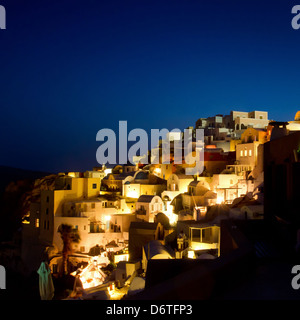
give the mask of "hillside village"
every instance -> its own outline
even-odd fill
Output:
[[[204,266],[219,270],[216,264],[223,255],[239,247],[240,236],[230,234],[237,231],[232,227],[232,223],[251,221],[255,224],[266,220],[270,206],[265,209],[265,204],[270,202],[269,194],[265,193],[265,163],[275,165],[277,157],[270,151],[277,142],[299,136],[300,116],[298,111],[294,120],[284,123],[269,120],[267,112],[257,111],[247,112],[231,111],[229,115],[219,115],[198,119],[192,129],[204,129],[204,170],[200,175],[190,176],[185,174],[186,163],[176,164],[172,161],[168,164],[154,164],[142,165],[137,157],[135,162],[108,168],[104,165],[85,172],[64,172],[38,179],[30,196],[30,209],[23,218],[22,231],[22,259],[28,273],[38,270],[42,262],[49,266],[53,279],[69,273],[75,278],[74,289],[67,299],[126,299],[137,298],[149,291],[149,297],[156,298],[161,294],[169,298],[169,291],[155,295],[155,288],[168,279],[158,272],[160,268],[172,271],[172,276],[177,277],[199,264],[203,270]],[[282,143],[291,163],[298,163],[299,152],[298,138],[293,143]],[[171,156],[175,141],[170,139]],[[66,252],[66,244],[69,240],[70,249]],[[162,149],[162,141],[157,147]]]

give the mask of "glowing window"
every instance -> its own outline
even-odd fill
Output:
[[[245,158],[247,155],[247,150],[245,150],[245,154],[244,152]]]
[[[240,151],[240,156],[243,157],[243,150]]]
[[[252,155],[252,150],[249,150],[249,157],[253,156]]]

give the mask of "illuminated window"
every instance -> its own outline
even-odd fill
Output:
[[[247,150],[245,150],[245,154],[244,152],[245,158],[247,155]]]
[[[39,228],[39,221],[38,217],[35,221],[35,227],[38,228]]]
[[[240,151],[240,156],[243,157],[243,150]]]
[[[253,156],[252,155],[252,150],[249,150],[249,157]]]

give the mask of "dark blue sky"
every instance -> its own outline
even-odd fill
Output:
[[[83,1],[69,0],[0,0],[0,4],[5,6],[7,13],[7,30],[0,30],[0,67],[1,145],[0,164],[30,169],[53,171],[90,170],[96,163],[96,151],[99,144],[96,140],[96,133],[103,128],[111,128],[117,131],[119,120],[128,120],[128,129],[139,128],[147,130],[154,128],[182,129],[195,123],[198,118],[218,114],[228,114],[231,110],[250,111],[255,110],[268,111],[270,120],[292,120],[300,105],[299,61],[300,49],[300,30],[293,30],[291,26],[291,8],[300,1],[231,0],[87,0]]]

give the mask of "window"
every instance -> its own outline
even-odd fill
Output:
[[[86,230],[86,225],[84,225],[84,230]]]
[[[247,151],[246,149],[244,153],[245,157],[247,156]]]
[[[39,228],[39,221],[38,217],[35,221],[35,227],[38,228]]]
[[[240,156],[243,157],[243,150],[240,151]]]
[[[207,229],[202,229],[202,242],[210,242],[211,240],[212,233],[212,229],[210,228],[205,228]]]
[[[48,204],[49,202],[49,196],[47,196],[46,201]]]
[[[253,156],[252,155],[252,150],[249,150],[249,157]]]
[[[93,183],[92,186],[93,189],[96,189],[97,187],[97,183]]]
[[[48,216],[49,210],[49,208],[46,208],[46,213]]]

